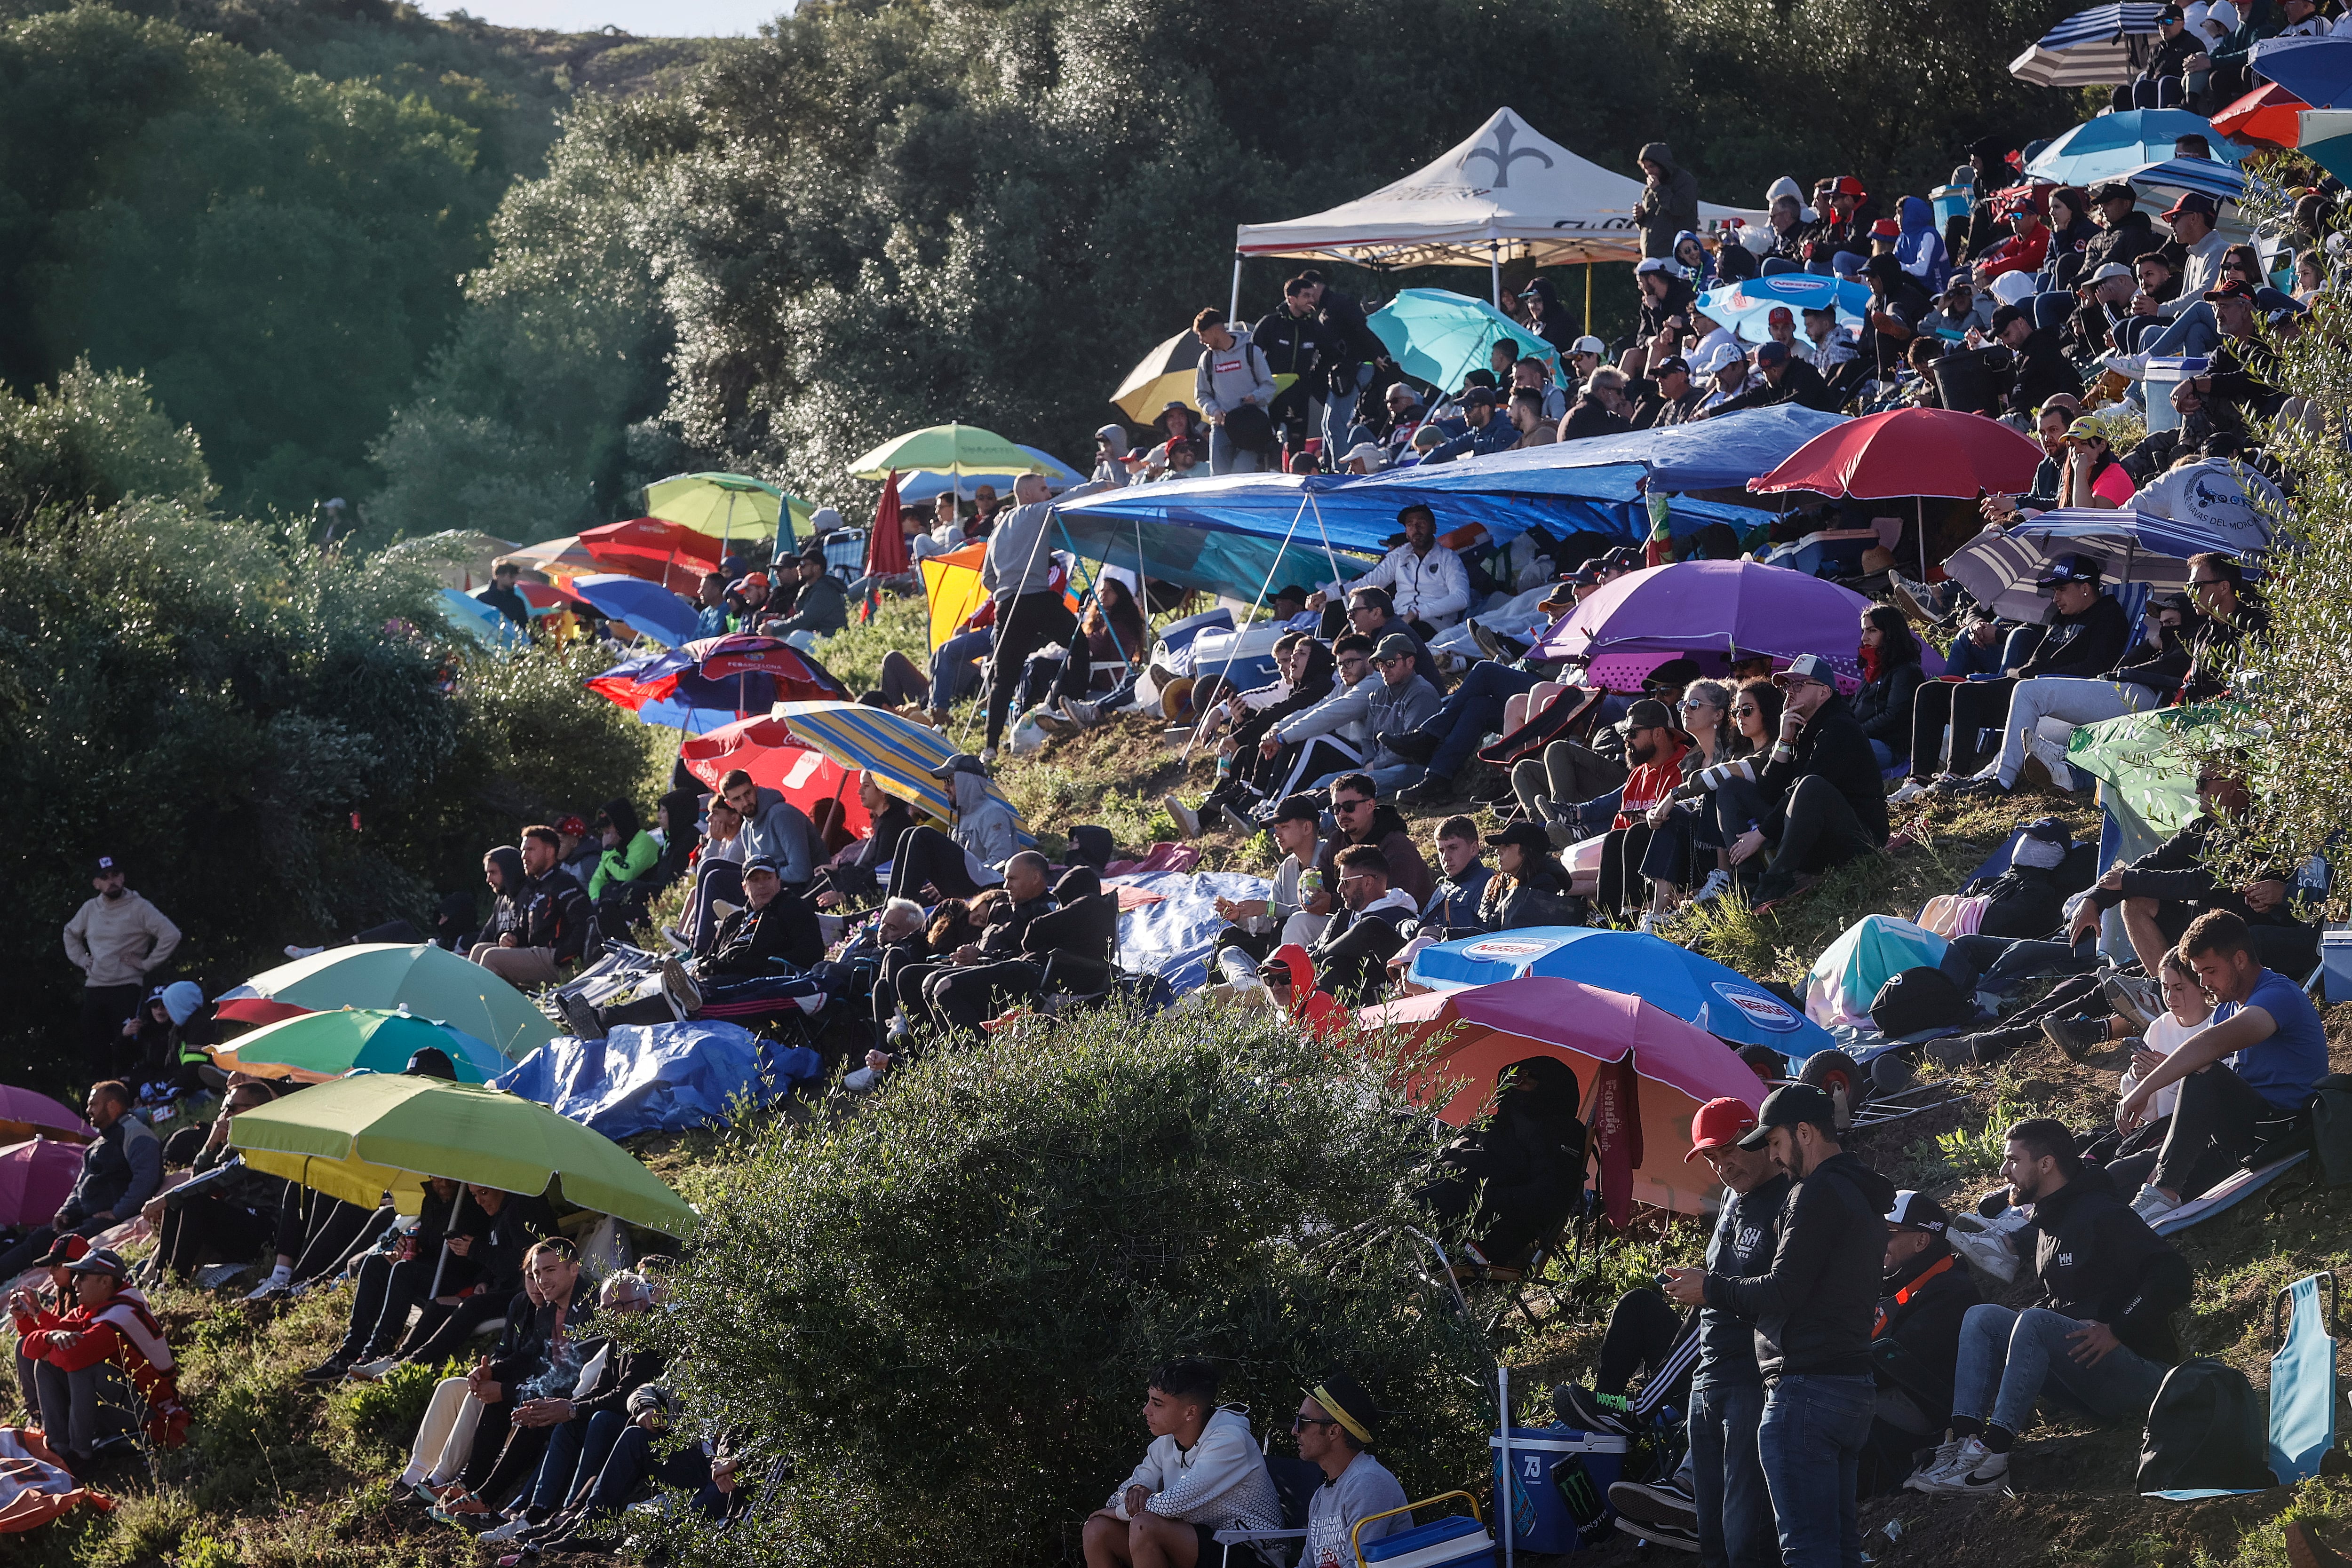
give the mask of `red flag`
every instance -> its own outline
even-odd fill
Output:
[[[1618,1062],[1601,1065],[1595,1080],[1589,1121],[1605,1211],[1612,1225],[1622,1226],[1631,1218],[1633,1174],[1643,1159],[1643,1136],[1638,1094],[1638,1077],[1630,1053]]]

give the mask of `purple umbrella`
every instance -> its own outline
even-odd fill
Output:
[[[1588,655],[1649,653],[1697,656],[1704,665],[1727,665],[1731,660],[1769,656],[1780,666],[1802,653],[1821,654],[1851,681],[1858,681],[1859,619],[1873,602],[1843,586],[1798,571],[1746,561],[1686,561],[1637,571],[1612,582],[1585,600],[1530,652],[1541,661]],[[1927,674],[1939,674],[1943,664],[1939,653],[1922,644]]]
[[[75,1145],[36,1139],[0,1148],[0,1224],[13,1227],[47,1224],[69,1194],[82,1166],[82,1150]]]

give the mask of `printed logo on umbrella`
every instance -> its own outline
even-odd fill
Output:
[[[1550,950],[1557,944],[1519,939],[1492,938],[1476,942],[1459,949],[1464,957],[1485,960],[1503,960],[1537,956]]]
[[[1728,982],[1717,981],[1712,986],[1715,992],[1759,1027],[1783,1032],[1798,1030],[1802,1022],[1784,1003],[1769,993]]]
[[[1760,296],[1749,294],[1744,284],[1735,286],[1729,300],[1732,308],[1747,308],[1789,303],[1792,298],[1811,295],[1820,295],[1834,298],[1837,291],[1837,279],[1801,274],[1779,274],[1772,279],[1770,292]]]

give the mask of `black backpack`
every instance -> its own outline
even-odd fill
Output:
[[[2268,1465],[2268,1436],[2261,1404],[2245,1375],[2218,1360],[2200,1358],[2181,1363],[2167,1373],[2146,1421],[2136,1486],[2141,1493],[2189,1490],[2249,1490],[2278,1485]]]
[[[2320,1080],[2307,1101],[2313,1147],[2326,1184],[2331,1187],[2352,1183],[2352,1075],[2332,1073]]]
[[[1277,445],[1273,423],[1266,410],[1255,403],[1244,403],[1225,413],[1223,428],[1228,440],[1242,451],[1263,455],[1271,451]]]
[[[1897,973],[1882,986],[1868,1009],[1873,1023],[1881,1035],[1891,1040],[1927,1030],[1956,1026],[1968,1022],[1974,1013],[1972,1002],[1948,977],[1933,966],[1918,966]]]

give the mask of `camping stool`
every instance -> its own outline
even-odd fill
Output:
[[[1496,1562],[1496,1541],[1484,1524],[1475,1498],[1468,1491],[1456,1490],[1360,1520],[1351,1531],[1350,1545],[1357,1568],[1409,1558],[1416,1568],[1482,1568]],[[1467,1518],[1455,1513],[1366,1545],[1361,1541],[1362,1529],[1372,1522],[1402,1514],[1409,1518],[1416,1510],[1459,1498],[1470,1509]]]
[[[1318,1464],[1294,1457],[1276,1456],[1265,1452],[1272,1431],[1261,1439],[1262,1455],[1280,1505],[1282,1528],[1274,1530],[1220,1530],[1212,1538],[1222,1549],[1218,1568],[1234,1568],[1234,1547],[1245,1548],[1243,1563],[1276,1561],[1256,1549],[1260,1543],[1306,1538],[1309,1501],[1326,1479]]]
[[[2323,1270],[2297,1281],[2279,1292],[2273,1302],[2273,1334],[2279,1346],[2270,1364],[2269,1463],[2281,1485],[2293,1485],[2321,1474],[2324,1469],[2339,1473],[2346,1461],[2336,1457],[2336,1343],[2335,1334],[2339,1292],[2334,1271]],[[2326,1315],[2321,1311],[2320,1282],[2327,1283]],[[2292,1301],[2291,1317],[2282,1323],[2282,1310]]]

